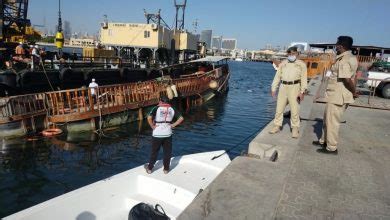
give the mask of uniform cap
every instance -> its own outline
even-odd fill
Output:
[[[352,48],[353,42],[353,38],[349,36],[339,36],[337,40],[337,41],[336,45],[340,45],[344,47],[345,49],[350,50]]]
[[[92,78],[92,82],[95,82],[95,78]]]
[[[298,48],[295,46],[291,46],[293,47],[289,47],[287,50],[287,53],[294,52],[298,52]]]

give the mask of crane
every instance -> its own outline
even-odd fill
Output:
[[[27,17],[29,0],[1,0],[0,3],[0,41],[5,42],[31,41],[35,41],[41,37],[41,34],[32,27],[30,21]]]
[[[177,0],[174,0],[174,4],[176,8],[175,25],[175,29],[180,30],[184,30],[184,26],[185,10],[187,2],[187,0],[185,0],[180,3],[177,2]],[[181,13],[181,16],[178,14]]]

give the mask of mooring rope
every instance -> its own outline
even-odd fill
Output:
[[[55,91],[53,86],[52,85],[50,80],[47,74],[43,63],[42,58],[40,58],[40,63],[42,67],[47,80],[53,92],[54,91]]]
[[[241,145],[243,143],[251,137],[258,133],[265,128],[268,124],[269,123],[265,123],[265,124],[255,131],[248,136],[237,144],[230,148],[226,150],[225,151],[225,152],[219,155],[215,156],[212,158],[210,159],[212,160],[216,159],[227,153]]]

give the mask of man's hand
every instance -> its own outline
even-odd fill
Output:
[[[356,92],[352,94],[354,99],[358,98],[359,96],[360,95]]]
[[[276,91],[271,91],[271,96],[274,98],[276,98]]]
[[[147,119],[149,126],[154,130],[156,127],[155,122],[154,124],[153,120],[151,116],[148,116]]]
[[[301,103],[304,99],[304,93],[300,93],[298,97]]]

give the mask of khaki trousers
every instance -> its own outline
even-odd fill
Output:
[[[323,120],[322,135],[320,140],[318,141],[321,143],[326,143],[327,145],[328,150],[333,151],[337,149],[339,134],[340,121],[342,116],[346,109],[347,104],[342,105],[338,105],[330,103],[327,103],[325,109]]]
[[[299,108],[299,104],[297,100],[298,97],[300,92],[300,84],[289,85],[281,84],[279,88],[279,94],[278,92],[276,111],[274,121],[273,123],[277,126],[282,126],[283,120],[283,115],[287,102],[290,106],[291,112],[290,122],[292,127],[297,127],[297,129],[300,125]]]

